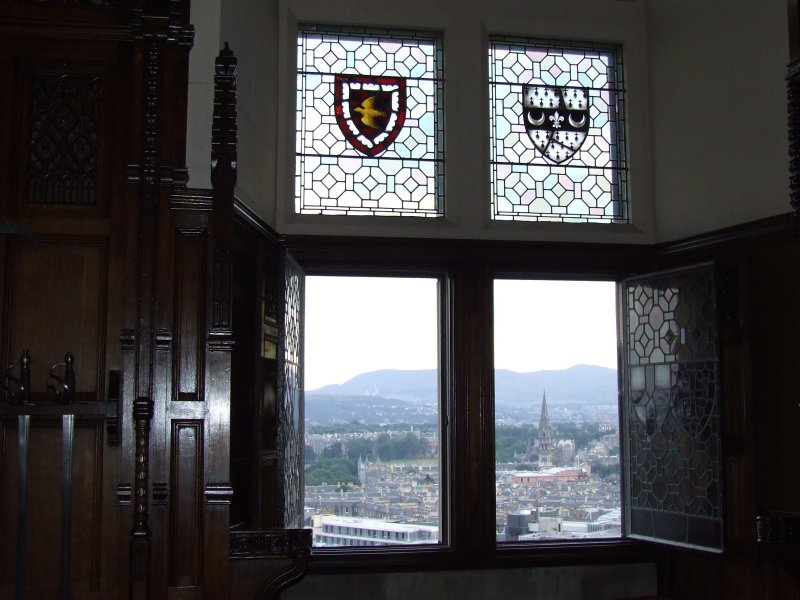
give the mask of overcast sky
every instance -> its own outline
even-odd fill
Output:
[[[310,391],[331,383],[343,383],[357,374],[382,369],[428,369],[437,367],[437,283],[435,279],[352,277],[310,277],[306,277],[305,346],[305,389]],[[495,367],[522,372],[561,369],[577,364],[590,364],[616,368],[615,285],[608,282],[539,281],[499,280],[495,283]]]

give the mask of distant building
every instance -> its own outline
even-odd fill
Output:
[[[430,544],[439,542],[439,527],[388,522],[375,519],[347,517],[332,515],[317,515],[313,517],[314,546],[335,546],[339,547]]]
[[[584,479],[588,476],[587,472],[580,468],[576,467],[549,467],[551,468],[528,472],[519,472],[514,475],[514,479],[516,483],[522,483],[538,485],[542,483],[555,482],[564,482],[577,481],[580,479]]]
[[[572,440],[560,440],[555,444],[554,451],[554,466],[565,466],[573,464],[576,454],[575,442]]]

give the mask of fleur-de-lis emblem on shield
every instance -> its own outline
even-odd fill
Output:
[[[589,127],[589,96],[587,88],[556,87],[537,85],[523,85],[522,110],[525,126],[529,137],[544,158],[553,163],[560,164],[572,158],[586,139]]]
[[[344,136],[355,149],[368,156],[374,156],[384,151],[395,141],[405,121],[406,105],[406,80],[400,77],[382,77],[339,74],[335,76],[334,89],[334,110],[337,123]]]

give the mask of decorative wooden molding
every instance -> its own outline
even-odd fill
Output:
[[[140,39],[155,36],[169,43],[191,48],[194,40],[194,27],[186,22],[188,15],[184,15],[181,11],[181,0],[169,0],[158,4],[159,10],[158,14],[145,0],[137,0],[132,12],[131,28],[134,39]]]
[[[750,243],[762,240],[767,241],[773,241],[781,236],[790,237],[792,233],[792,216],[785,213],[778,215],[686,238],[660,244],[655,247],[659,255],[670,255],[705,249],[726,244],[746,242]]]
[[[800,61],[795,61],[789,65],[786,80],[787,89],[789,154],[790,160],[789,166],[790,202],[795,227],[800,219]]]
[[[62,19],[51,19],[47,20],[40,18],[10,17],[4,14],[4,18],[0,21],[0,37],[7,39],[14,37],[20,37],[49,40],[71,40],[82,41],[87,40],[98,41],[125,42],[131,39],[131,29],[129,24],[87,20],[69,21]]]
[[[154,403],[151,399],[139,397],[133,402],[133,415],[135,430],[135,480],[133,499],[134,506],[133,515],[133,529],[131,533],[131,584],[149,581],[150,541],[151,534],[148,522],[149,518],[148,498],[149,466],[150,423],[153,416]]]
[[[122,329],[120,333],[119,339],[121,346],[122,350],[132,350],[135,342],[135,329]]]
[[[132,485],[129,483],[119,483],[115,491],[115,495],[117,498],[117,504],[121,506],[130,504],[132,499]]]
[[[165,482],[154,482],[152,487],[152,491],[153,505],[166,505],[166,501],[168,496],[169,490],[169,485]]]
[[[235,531],[230,533],[230,558],[253,558],[286,557],[298,559],[307,558],[311,554],[312,533],[311,529],[267,529],[252,531]]]
[[[761,558],[783,570],[793,578],[796,584],[800,587],[800,513],[770,512],[757,515],[756,520],[756,539],[762,549]]]
[[[290,561],[286,568],[270,571],[266,569],[267,575],[255,597],[259,600],[275,598],[280,591],[300,580],[305,574],[311,552],[312,533],[310,529],[272,529],[268,530],[230,532],[230,555],[232,559],[289,559]]]
[[[246,205],[238,197],[234,197],[234,217],[237,221],[254,232],[270,241],[278,243],[280,235],[266,223],[250,208]]]
[[[171,197],[171,206],[172,210],[205,211],[212,211],[213,207],[213,190],[194,188],[174,192]]]
[[[211,352],[231,352],[235,345],[235,341],[233,338],[233,330],[219,330],[210,332],[206,342],[208,350]]]
[[[167,329],[157,329],[155,332],[155,346],[157,350],[165,351],[169,350],[172,344],[173,340],[173,336],[171,331]]]
[[[767,513],[756,516],[756,538],[758,543],[763,544],[796,544],[800,543],[800,514],[784,513]]]
[[[145,55],[145,71],[143,95],[142,154],[139,166],[138,181],[140,188],[139,198],[141,206],[146,210],[152,210],[157,204],[158,198],[160,147],[161,129],[160,125],[161,105],[161,83],[163,67],[163,46],[157,36],[146,38]]]
[[[205,486],[204,493],[207,504],[223,504],[230,505],[234,492],[233,487],[231,483],[210,483]]]
[[[213,216],[214,232],[212,304],[212,328],[216,330],[232,328],[232,255],[231,244],[233,220],[234,189],[237,177],[237,110],[236,79],[237,61],[227,43],[215,62],[215,87],[212,129],[211,178],[213,189]]]

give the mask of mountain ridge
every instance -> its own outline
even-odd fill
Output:
[[[517,404],[540,400],[543,393],[548,394],[548,401],[586,404],[617,403],[617,373],[615,369],[593,365],[578,364],[561,370],[552,369],[528,372],[519,372],[499,368],[495,372],[495,397],[498,404]],[[412,403],[429,402],[438,396],[437,373],[435,369],[402,370],[392,369],[382,369],[357,375],[340,384],[331,384],[306,392],[306,397],[321,396],[377,397],[397,399]]]

